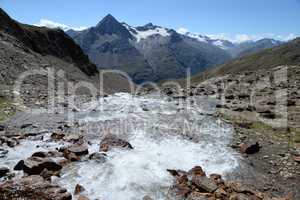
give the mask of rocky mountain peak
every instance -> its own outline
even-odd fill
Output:
[[[95,28],[96,32],[97,32],[102,35],[108,34],[111,35],[115,34],[122,37],[123,38],[132,38],[132,36],[128,30],[115,18],[110,14],[108,14],[97,24]]]
[[[135,28],[139,31],[142,31],[153,30],[159,26],[152,25],[154,24],[151,23],[149,23],[143,26],[139,26]]]
[[[118,24],[119,23],[117,19],[110,14],[107,14],[98,24],[97,26],[101,26],[101,25],[105,24],[109,23],[107,24],[113,24],[111,23],[116,24]]]

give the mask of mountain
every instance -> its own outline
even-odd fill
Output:
[[[166,79],[179,78],[185,76],[187,68],[191,68],[191,72],[194,74],[216,65],[223,63],[231,58],[229,53],[222,49],[214,45],[180,34],[173,30],[154,25],[150,23],[143,26],[134,27],[117,21],[112,15],[107,15],[94,27],[78,32],[71,30],[67,32],[83,50],[96,65],[100,69],[114,69],[121,70],[128,73],[132,77],[135,82],[140,83],[146,81],[156,81]]]
[[[63,82],[67,81],[74,84],[80,81],[83,81],[98,85],[97,79],[98,71],[97,67],[89,61],[89,59],[82,50],[69,36],[59,29],[50,29],[43,27],[38,27],[22,24],[12,19],[6,14],[4,10],[0,9],[0,86],[1,90],[0,97],[4,96],[9,97],[13,94],[12,90],[16,80],[18,79],[21,74],[30,70],[38,70],[46,73],[48,69],[54,69],[55,73],[62,69],[66,77]],[[22,87],[23,91],[28,97],[26,98],[29,102],[34,99],[38,99],[38,101],[46,101],[48,94],[48,78],[43,75],[34,75],[24,81]],[[113,83],[105,85],[108,92],[119,89],[118,87],[122,88],[122,86]],[[117,81],[123,84],[119,77],[109,77],[105,76],[107,82]]]
[[[80,69],[82,71],[88,75],[93,75],[98,72],[95,66],[91,63],[90,63],[88,58],[82,51],[80,47],[73,42],[71,38],[67,36],[64,32],[59,29],[50,29],[37,27],[18,23],[10,18],[1,8],[0,10],[0,16],[1,20],[0,25],[1,31],[14,37],[20,42],[33,51],[38,53],[42,55],[51,55],[61,59],[68,62],[71,62],[77,65]]]
[[[300,65],[300,38],[296,38],[296,39],[281,45],[272,48],[266,49],[254,54],[244,56],[233,60],[227,63],[206,71],[202,74],[198,74],[192,78],[193,82],[196,82],[212,77],[222,76],[226,74],[235,74],[248,71],[254,71],[266,69],[270,69],[275,67],[284,65],[293,66]]]
[[[239,57],[255,53],[265,49],[271,48],[280,45],[284,43],[284,42],[272,39],[266,38],[256,41],[249,41],[238,44],[234,47],[229,50],[233,58],[234,57]]]
[[[234,43],[227,40],[219,39],[213,39],[209,37],[201,35],[188,32],[181,32],[181,35],[182,34],[189,37],[197,39],[198,41],[205,42],[209,44],[213,45],[225,50],[226,51],[230,54],[232,58],[235,58],[254,53],[258,52],[265,49],[274,47],[283,44],[284,42],[268,38],[266,38],[256,41],[252,41],[252,40],[240,43]]]

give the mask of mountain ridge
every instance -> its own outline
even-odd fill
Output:
[[[95,26],[79,32],[71,30],[67,32],[82,48],[92,61],[96,64],[99,69],[116,69],[121,70],[129,74],[135,82],[140,83],[147,81],[157,81],[172,78],[179,78],[185,76],[187,68],[191,68],[192,73],[196,73],[215,65],[223,63],[231,58],[229,53],[215,46],[194,40],[178,33],[174,30],[154,25],[151,22],[143,26],[134,27],[127,24],[119,22],[109,14]]]

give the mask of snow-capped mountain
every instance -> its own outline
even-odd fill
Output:
[[[126,72],[132,77],[135,82],[139,83],[145,81],[156,81],[164,79],[179,78],[185,76],[187,68],[190,68],[193,74],[200,72],[212,66],[227,62],[230,58],[229,53],[222,49],[214,45],[205,42],[201,42],[193,38],[182,35],[171,29],[166,28],[154,25],[150,23],[143,26],[134,27],[127,24],[118,22],[112,15],[108,15],[95,26],[82,31],[70,30],[66,32],[81,46],[84,51],[96,65],[100,68],[118,69]]]
[[[235,57],[277,45],[277,41],[266,39],[263,41],[252,42],[240,44],[236,44],[226,40],[214,39],[205,36],[187,32],[182,33],[150,23],[143,26],[132,27],[126,23],[121,23],[110,14],[105,17],[95,26],[82,31],[68,30],[67,33],[76,41],[95,64],[100,68],[118,69],[126,72],[138,83],[145,81],[156,81],[166,79],[180,78],[185,76],[187,68],[190,68],[192,74],[198,73],[210,67],[221,64]]]

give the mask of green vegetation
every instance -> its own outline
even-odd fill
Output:
[[[8,100],[6,98],[0,97],[0,121],[4,121],[10,117],[15,113],[14,105]]]

